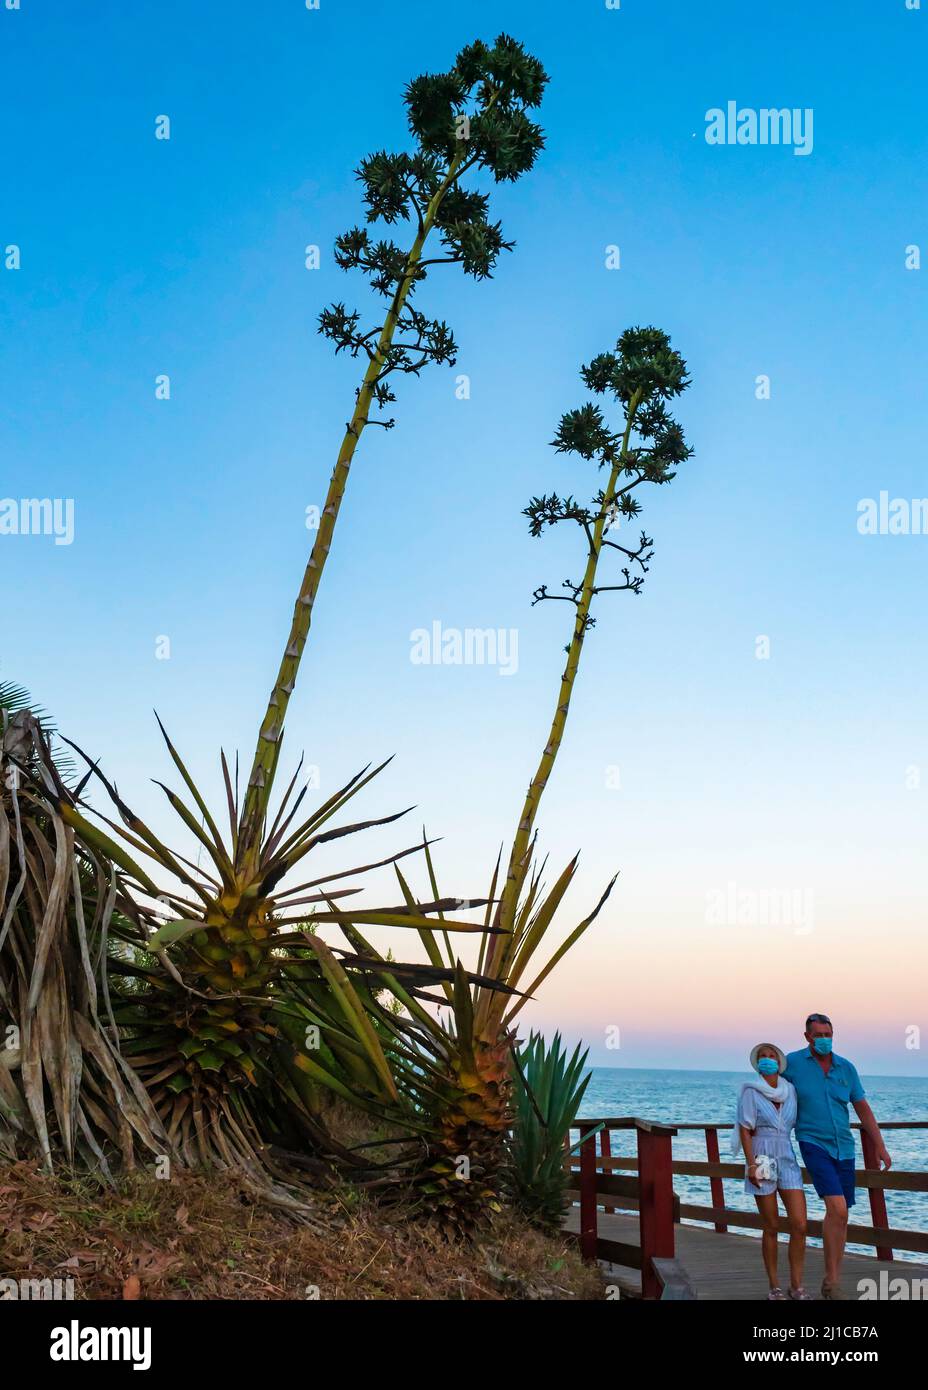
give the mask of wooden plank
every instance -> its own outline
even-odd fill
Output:
[[[627,1242],[621,1242],[601,1236],[597,1242],[597,1258],[611,1264],[619,1265],[636,1270],[640,1270],[642,1266],[642,1258],[640,1246]]]
[[[717,1130],[706,1128],[707,1166],[720,1165],[720,1156],[718,1134]],[[725,1203],[723,1183],[720,1176],[716,1174],[711,1177],[710,1182],[711,1199],[713,1207],[722,1208]],[[727,1227],[722,1220],[715,1225],[716,1232],[725,1233]]]
[[[626,1171],[637,1171],[638,1165],[637,1159],[626,1156],[618,1156],[607,1158],[597,1156],[596,1163],[597,1168],[605,1172]],[[570,1171],[576,1173],[579,1171],[574,1158]]]
[[[597,1196],[610,1197],[638,1197],[638,1177],[613,1176],[596,1172],[595,1181]]]
[[[597,1213],[595,1196],[596,1168],[595,1133],[587,1136],[581,1144],[580,1155],[580,1170],[581,1254],[584,1261],[592,1261],[595,1257],[597,1234]]]
[[[855,1173],[855,1184],[860,1188],[915,1192],[928,1192],[928,1172],[904,1171],[891,1170],[886,1172],[858,1168]],[[744,1180],[744,1163],[716,1163],[703,1160],[673,1160],[673,1174],[689,1176],[701,1176]],[[637,1172],[637,1159],[629,1157],[615,1157],[607,1160],[597,1159],[597,1166],[612,1172],[619,1170]],[[804,1182],[811,1185],[811,1178],[807,1170],[802,1168]],[[572,1167],[572,1172],[576,1174],[578,1170]]]
[[[733,1121],[725,1122],[680,1122],[675,1124],[676,1130],[702,1130],[709,1128],[720,1130],[729,1130],[733,1128]],[[922,1129],[928,1128],[928,1120],[919,1121],[879,1121],[880,1130]],[[862,1126],[856,1121],[851,1123],[851,1128],[859,1130]]]
[[[759,1239],[746,1234],[719,1234],[708,1228],[682,1224],[677,1227],[675,1256],[686,1272],[699,1300],[766,1300],[767,1288]],[[873,1285],[862,1285],[862,1280],[877,1281],[883,1276],[890,1280],[902,1279],[911,1285],[912,1281],[928,1279],[928,1265],[905,1261],[880,1262],[870,1255],[847,1254],[844,1262],[842,1284],[850,1299],[856,1299]],[[600,1213],[601,1238],[634,1245],[638,1220],[633,1216],[606,1216]],[[810,1292],[817,1297],[824,1271],[822,1249],[810,1247],[807,1252],[805,1283]],[[615,1272],[607,1266],[606,1279],[633,1297],[638,1290],[637,1280],[624,1266],[615,1266]],[[579,1230],[578,1208],[571,1208],[565,1219],[565,1231],[575,1233]],[[782,1279],[786,1279],[786,1245],[782,1241],[779,1249]]]
[[[886,1229],[889,1223],[884,1192],[881,1183],[877,1185],[870,1184],[869,1197],[873,1226],[878,1229]],[[867,1176],[882,1178],[875,1142],[868,1132],[862,1130],[861,1135],[863,1156],[866,1168],[870,1171]],[[888,1244],[877,1242],[877,1257],[885,1262],[893,1259],[893,1251]]]
[[[586,1130],[592,1127],[603,1126],[611,1129],[634,1129],[648,1133],[672,1135],[676,1134],[676,1127],[662,1123],[648,1120],[638,1117],[620,1117],[592,1118],[584,1117],[575,1122],[573,1128]]]
[[[697,1298],[696,1292],[686,1272],[678,1259],[658,1258],[651,1261],[662,1287],[661,1301],[691,1301]]]
[[[670,1134],[647,1131],[639,1128],[637,1135],[639,1166],[639,1221],[642,1262],[642,1297],[649,1298],[660,1298],[660,1284],[654,1271],[652,1262],[655,1257],[674,1258],[675,1252],[674,1197],[672,1167],[672,1138]]]
[[[600,1153],[602,1159],[607,1160],[611,1157],[611,1142],[610,1131],[607,1126],[600,1131]],[[637,1185],[634,1180],[626,1179],[619,1179],[619,1181],[633,1184],[635,1192],[626,1192],[620,1195],[631,1196],[637,1192]],[[616,1214],[616,1206],[607,1204],[605,1208],[606,1214]],[[607,1181],[614,1182],[616,1178],[608,1178]]]
[[[891,1170],[887,1172],[867,1169],[855,1171],[855,1185],[867,1189],[894,1190],[916,1192],[928,1192],[928,1172],[900,1171]]]
[[[928,1253],[928,1232],[923,1232],[849,1224],[847,1234],[848,1241],[879,1246],[890,1246],[915,1253]],[[746,1212],[724,1207],[721,1213],[714,1207],[680,1203],[680,1218],[714,1223],[722,1214],[730,1225],[751,1229],[762,1229],[763,1221],[758,1212]],[[822,1222],[817,1219],[809,1219],[807,1227],[808,1235],[820,1238],[822,1234]],[[778,1230],[782,1233],[788,1233],[788,1221],[783,1215],[778,1215]]]
[[[616,1205],[616,1196],[615,1192],[600,1190],[598,1182],[595,1197],[597,1207],[607,1208],[609,1203]],[[637,1196],[630,1196],[618,1199],[618,1206],[620,1211],[639,1211],[639,1200]],[[580,1202],[580,1188],[569,1188],[565,1196],[572,1202]]]

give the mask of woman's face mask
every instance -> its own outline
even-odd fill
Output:
[[[813,1040],[813,1046],[814,1050],[818,1055],[823,1056],[830,1054],[832,1050],[832,1037],[819,1037]]]
[[[772,1075],[779,1071],[778,1062],[774,1059],[766,1057],[760,1057],[757,1062],[757,1069],[760,1074],[764,1076]]]

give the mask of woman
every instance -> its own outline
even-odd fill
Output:
[[[811,1299],[802,1284],[806,1239],[806,1205],[801,1172],[795,1157],[790,1136],[796,1121],[797,1107],[795,1088],[782,1075],[786,1068],[786,1060],[781,1048],[764,1042],[755,1046],[750,1053],[751,1065],[758,1074],[743,1085],[739,1096],[732,1148],[735,1153],[742,1148],[746,1159],[745,1192],[753,1195],[763,1221],[762,1254],[770,1285],[769,1300],[786,1301],[787,1295],[778,1283],[777,1192],[783,1202],[788,1220],[789,1236],[788,1254],[790,1273],[789,1299],[807,1301]]]

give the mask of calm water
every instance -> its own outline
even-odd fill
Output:
[[[594,1068],[581,1109],[581,1117],[636,1116],[668,1123],[733,1121],[736,1096],[746,1074],[731,1072]],[[878,1122],[893,1120],[928,1120],[928,1078],[861,1077]],[[895,1167],[902,1170],[928,1171],[928,1130],[890,1130],[884,1135]],[[890,1226],[928,1231],[928,1193],[889,1192],[885,1193]],[[682,1201],[710,1205],[709,1178],[674,1175],[674,1186]],[[705,1137],[701,1131],[682,1131],[673,1139],[674,1158],[706,1160]],[[744,1193],[741,1181],[724,1179],[726,1206],[756,1212],[754,1200]],[[636,1153],[634,1132],[613,1131],[612,1148],[613,1155]],[[868,1193],[860,1188],[852,1217],[858,1224],[871,1225]],[[824,1206],[811,1187],[806,1188],[810,1217],[821,1217]],[[728,1151],[730,1131],[719,1131],[721,1161],[733,1161]],[[925,1257],[898,1252],[897,1258],[921,1260]],[[872,1247],[848,1246],[866,1253],[873,1253]],[[857,1131],[858,1167],[863,1166]]]

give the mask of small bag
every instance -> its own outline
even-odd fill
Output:
[[[755,1156],[755,1162],[757,1169],[755,1176],[760,1182],[778,1182],[778,1162],[775,1156],[761,1154]]]

